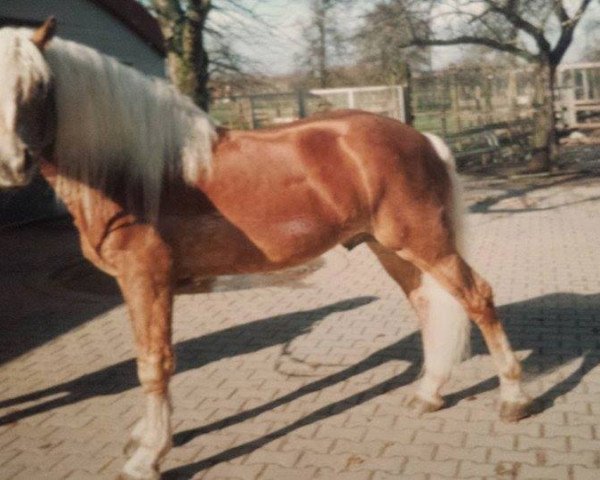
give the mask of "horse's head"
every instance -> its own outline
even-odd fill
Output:
[[[31,180],[43,150],[51,145],[54,139],[56,116],[54,105],[53,85],[51,73],[43,54],[55,31],[55,19],[50,17],[43,25],[33,32],[21,29],[5,28],[0,30],[0,187],[13,187],[25,185]]]

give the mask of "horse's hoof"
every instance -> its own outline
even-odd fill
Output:
[[[531,415],[531,402],[518,402],[502,401],[500,409],[500,419],[505,422],[514,423],[518,421]]]
[[[420,416],[427,413],[431,413],[439,410],[443,407],[444,403],[442,399],[436,400],[427,400],[415,394],[407,403],[407,407],[408,407]]]

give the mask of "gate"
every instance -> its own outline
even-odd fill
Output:
[[[581,64],[562,65],[558,67],[557,78],[557,109],[562,126],[569,129],[593,129],[600,128],[600,63],[579,63]]]

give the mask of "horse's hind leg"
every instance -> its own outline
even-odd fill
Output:
[[[497,315],[493,299],[492,290],[488,283],[475,272],[462,258],[457,252],[451,249],[445,249],[445,255],[439,253],[444,250],[426,249],[421,249],[420,252],[429,251],[427,255],[417,255],[409,249],[403,249],[398,253],[401,257],[417,266],[423,271],[428,273],[450,292],[464,307],[468,315],[480,329],[497,368],[499,374],[502,405],[500,414],[503,419],[509,421],[515,421],[528,415],[528,411],[530,400],[523,392],[521,388],[521,368],[511,348],[503,327]]]
[[[128,448],[131,454],[123,469],[120,479],[153,480],[160,478],[159,462],[171,447],[171,409],[168,388],[169,381],[174,365],[171,341],[171,321],[173,300],[170,256],[168,250],[157,237],[155,233],[140,226],[129,227],[140,231],[135,232],[129,231],[129,238],[119,245],[114,262],[118,270],[117,279],[128,307],[132,323],[136,343],[138,375],[146,400],[146,412],[134,428]]]
[[[443,401],[439,391],[450,376],[452,367],[460,361],[469,345],[470,323],[465,311],[455,298],[450,295],[429,275],[423,273],[411,263],[401,258],[392,250],[387,249],[377,242],[370,242],[369,246],[376,255],[387,272],[401,287],[409,299],[420,321],[424,356],[423,376],[418,384],[417,390],[409,405],[421,413],[437,410],[443,406]]]

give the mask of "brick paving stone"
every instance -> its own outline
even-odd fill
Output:
[[[18,477],[26,468],[26,467],[20,465],[12,464],[7,466],[3,466],[0,470],[0,479],[5,480],[11,480]],[[21,476],[22,479],[27,477]]]
[[[568,467],[564,465],[546,467],[534,466],[523,464],[519,470],[519,477],[526,479],[546,479],[559,480],[569,478]]]
[[[523,451],[534,449],[551,450],[560,452],[561,451],[566,451],[567,447],[567,437],[538,438],[535,438],[524,435],[520,435],[518,438],[518,442],[517,449]]]
[[[466,435],[465,447],[469,448],[481,446],[493,448],[502,448],[506,450],[512,449],[516,441],[516,437],[509,435],[495,435],[493,434],[483,435],[472,433]]]
[[[258,478],[261,480],[313,480],[315,477],[317,469],[313,467],[303,468],[284,468],[277,465],[267,465],[266,469],[262,472]]]
[[[437,448],[437,445],[418,445],[406,444],[387,442],[388,446],[384,450],[381,455],[382,458],[389,457],[400,457],[415,458],[423,460],[431,460],[434,456],[434,452]]]
[[[3,477],[7,480],[26,480],[47,478],[48,472],[38,469],[34,467],[26,467],[19,470],[10,477]],[[72,472],[67,472],[66,474],[56,478],[63,478]],[[2,475],[9,472],[3,470]]]
[[[415,435],[415,431],[404,429],[390,431],[392,430],[377,428],[369,428],[364,436],[363,441],[379,441],[398,442],[408,444],[413,441]]]
[[[485,434],[491,432],[492,428],[493,422],[489,421],[463,421],[451,419],[445,419],[443,425],[442,432],[446,433],[457,432],[463,432],[467,433],[472,432],[480,434]]]
[[[593,415],[584,414],[573,412],[566,412],[566,417],[565,424],[573,426],[586,426],[596,427],[596,422],[599,416]]]
[[[92,474],[88,472],[81,470],[73,470],[66,478],[65,476],[65,480],[97,480],[98,478],[97,474]]]
[[[372,476],[372,471],[360,471],[358,472],[340,472],[336,474],[334,478],[337,480],[370,480]]]
[[[506,450],[498,448],[490,449],[488,460],[491,463],[527,463],[531,465],[540,464],[547,454],[547,450],[531,449],[526,451]]]
[[[595,468],[600,470],[600,452],[596,451],[574,451],[562,453],[551,451],[544,455],[544,460],[543,465],[551,466],[566,465],[576,465],[588,468]]]
[[[20,450],[12,449],[8,449],[4,450],[0,450],[0,470],[2,470],[3,466],[15,459],[15,458],[21,454]]]
[[[224,479],[225,478],[229,479],[250,480],[258,478],[261,472],[265,470],[265,465],[252,465],[250,466],[246,465],[242,466],[238,465],[233,465],[226,463],[222,463],[213,467],[202,476],[203,479],[210,480]]]
[[[336,441],[335,439],[308,439],[294,436],[285,441],[280,448],[283,451],[306,451],[316,453],[325,453],[330,451]]]
[[[572,451],[586,451],[584,450],[600,451],[600,439],[586,440],[576,437],[569,439],[569,444]]]
[[[456,460],[469,460],[474,462],[483,463],[485,460],[487,455],[488,449],[484,447],[467,448],[456,447],[452,447],[445,445],[439,445],[436,451],[434,458],[435,461]]]
[[[576,437],[585,440],[589,440],[593,439],[593,425],[589,424],[575,424],[560,426],[549,424],[544,426],[544,435],[546,438],[550,438],[562,436]]]
[[[457,478],[464,479],[498,478],[503,478],[499,473],[497,466],[490,463],[478,463],[466,460],[460,462]]]
[[[371,472],[375,470],[385,471],[400,475],[406,463],[406,458],[394,457],[383,458],[362,456],[360,455],[352,454],[347,456],[344,471],[350,471]]]
[[[332,426],[324,423],[319,429],[316,435],[317,438],[337,439],[341,438],[358,442],[364,439],[369,442],[368,433],[365,437],[365,432],[367,431],[366,427],[353,427],[349,428]],[[377,429],[369,429],[368,431],[370,432]]]
[[[594,468],[590,468],[582,467],[578,465],[573,466],[573,471],[572,480],[597,480],[598,478],[599,467]]]
[[[289,452],[283,452],[269,451],[262,449],[264,450],[258,450],[249,455],[243,464],[248,465],[258,464],[273,465],[277,465],[283,467],[293,467],[298,461],[302,453],[297,451]]]
[[[434,443],[439,445],[443,445],[460,447],[464,444],[465,434],[461,432],[443,433],[443,434],[424,431],[418,431],[415,437],[414,444],[426,445]]]
[[[310,452],[305,452],[298,462],[298,467],[318,467],[316,468],[325,467],[330,468],[337,472],[343,470],[346,465],[349,454],[330,454],[332,453],[322,454]]]
[[[335,454],[339,453],[356,454],[364,455],[370,457],[380,457],[382,452],[387,448],[388,442],[381,441],[361,442],[355,442],[342,439],[337,439],[334,443],[330,453]]]
[[[540,437],[542,434],[542,424],[537,421],[529,419],[516,423],[494,422],[493,427],[493,433],[500,435],[506,434],[513,435],[526,435],[530,437]],[[544,426],[549,424],[545,421],[544,421]]]
[[[432,461],[424,461],[412,458],[409,458],[406,464],[404,472],[407,474],[417,474],[421,473],[442,475],[451,478],[456,478],[459,462],[455,460],[447,460],[438,462]]]
[[[403,480],[427,480],[432,477],[425,474],[410,474],[402,473],[401,477],[394,473],[376,471],[371,478],[371,480],[397,480],[400,478]]]

